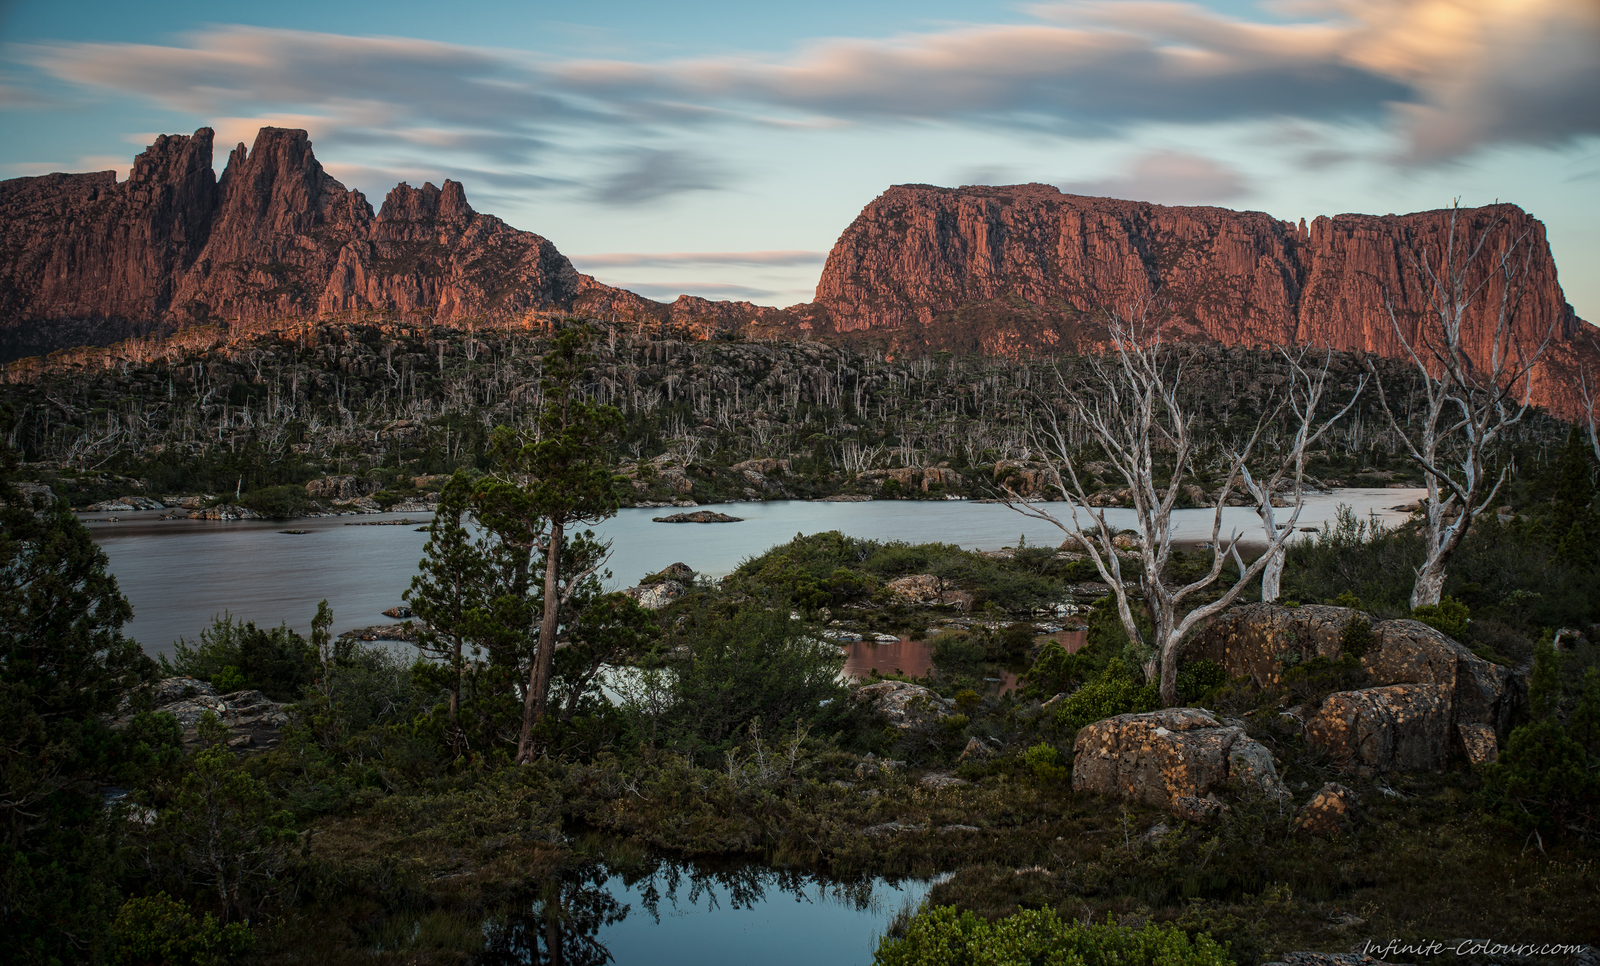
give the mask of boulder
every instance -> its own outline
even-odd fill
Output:
[[[1257,686],[1266,687],[1279,683],[1285,656],[1294,654],[1296,664],[1319,656],[1331,659],[1342,657],[1340,643],[1345,624],[1359,613],[1353,609],[1323,605],[1304,605],[1295,609],[1265,602],[1234,607],[1222,614],[1189,642],[1184,651],[1185,660],[1209,659],[1221,666],[1230,678],[1249,677]]]
[[[859,778],[866,778],[875,777],[881,774],[887,775],[905,767],[906,761],[880,758],[869,752],[855,768],[855,775]]]
[[[623,593],[632,598],[644,609],[657,610],[664,608],[687,593],[686,585],[675,580],[668,579],[649,584],[626,589]]]
[[[1170,807],[1171,812],[1180,819],[1197,823],[1209,823],[1229,811],[1227,804],[1213,794],[1202,797],[1185,795],[1175,798]]]
[[[1455,722],[1489,724],[1499,735],[1506,732],[1520,696],[1513,671],[1477,657],[1471,650],[1428,625],[1409,619],[1379,621],[1373,625],[1373,643],[1360,662],[1376,685],[1439,684],[1449,691]],[[1259,603],[1234,607],[1212,622],[1185,646],[1185,660],[1210,659],[1221,665],[1230,677],[1247,677],[1262,688],[1279,683],[1284,666],[1318,657],[1336,660],[1342,657],[1341,639],[1346,622],[1360,613],[1354,609],[1322,605],[1306,605],[1296,608]]]
[[[304,485],[309,498],[316,499],[327,499],[335,501],[351,500],[376,492],[377,484],[371,480],[353,475],[336,475],[310,481]]]
[[[1181,817],[1210,817],[1224,804],[1213,793],[1232,781],[1282,803],[1290,797],[1278,777],[1269,752],[1237,726],[1220,723],[1210,712],[1192,707],[1145,713],[1120,715],[1088,725],[1079,732],[1074,747],[1073,790],[1122,798],[1169,809]]]
[[[969,738],[967,745],[957,759],[958,763],[978,762],[988,760],[994,757],[996,752],[980,739],[974,736]]]
[[[973,593],[948,585],[946,581],[929,574],[916,574],[897,578],[888,582],[885,586],[899,601],[922,606],[937,606],[952,605],[963,611],[970,609],[975,599]]]
[[[1457,724],[1457,732],[1460,744],[1467,758],[1472,765],[1490,764],[1498,759],[1498,740],[1494,729],[1487,724],[1475,723]]]
[[[696,575],[695,571],[682,561],[671,564],[654,575],[666,579],[675,580],[686,583],[692,581]]]
[[[1345,830],[1353,822],[1359,801],[1355,792],[1342,784],[1330,782],[1324,784],[1297,813],[1296,824],[1301,831],[1315,835],[1332,835]]]
[[[255,520],[261,519],[260,514],[246,507],[230,504],[223,504],[195,512],[192,518],[205,520],[224,521]]]
[[[873,711],[884,715],[891,726],[904,730],[909,730],[934,723],[950,714],[954,704],[953,700],[941,697],[935,692],[923,686],[900,681],[883,681],[855,687],[850,694],[856,704],[868,703]]]
[[[1306,722],[1307,744],[1327,751],[1337,767],[1354,774],[1370,775],[1391,771],[1443,770],[1448,757],[1451,735],[1451,695],[1449,689],[1440,684],[1403,684],[1331,694]]]
[[[1449,690],[1454,720],[1459,723],[1489,724],[1498,735],[1506,733],[1520,696],[1513,671],[1480,658],[1467,648],[1434,628],[1412,619],[1381,621],[1373,626],[1374,645],[1361,661],[1374,681],[1384,684],[1438,684]]]
[[[178,676],[161,679],[151,686],[151,694],[154,705],[160,707],[198,695],[215,698],[219,696],[214,687],[206,682],[192,677]]]

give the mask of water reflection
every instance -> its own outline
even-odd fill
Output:
[[[936,638],[913,640],[904,636],[895,641],[852,641],[844,644],[846,658],[842,675],[854,681],[866,680],[875,675],[898,674],[917,677],[925,676],[933,669],[932,654]],[[1086,645],[1086,629],[1078,628],[1052,632],[1040,638],[1056,641],[1071,654]],[[1018,685],[1018,675],[1014,670],[1001,669],[999,678],[990,680],[997,692],[1013,690]]]
[[[708,964],[869,963],[876,941],[897,911],[916,907],[932,883],[926,881],[870,879],[842,881],[752,864],[711,865],[663,859],[613,865],[597,860],[579,862],[536,884],[525,897],[512,903],[483,923],[484,947],[474,961],[485,966],[601,966],[608,963]]]
[[[485,923],[485,949],[477,961],[485,966],[512,966],[516,964],[550,964],[554,966],[602,966],[615,960],[599,936],[602,929],[622,922],[631,911],[605,888],[610,875],[598,862],[567,869],[539,884],[537,896],[522,913],[503,913]]]

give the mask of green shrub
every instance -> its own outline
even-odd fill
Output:
[[[980,671],[987,655],[983,644],[964,634],[952,633],[941,635],[935,640],[931,652],[932,663],[942,672],[953,675],[973,675]]]
[[[1227,673],[1222,666],[1208,659],[1201,659],[1183,664],[1177,672],[1177,686],[1181,702],[1187,705],[1203,703],[1214,693],[1228,683]]]
[[[1027,749],[1024,753],[1024,760],[1036,777],[1045,781],[1064,781],[1069,775],[1069,769],[1061,763],[1058,748],[1048,743],[1042,742]]]
[[[1363,614],[1358,613],[1352,615],[1346,622],[1341,633],[1341,653],[1346,656],[1359,658],[1365,655],[1376,641],[1370,620]]]
[[[1119,659],[1112,659],[1097,678],[1081,687],[1062,701],[1056,708],[1056,722],[1065,731],[1070,734],[1093,722],[1121,714],[1150,711],[1160,707],[1158,687],[1153,683],[1143,684],[1136,682],[1125,664]]]
[[[1024,910],[992,922],[948,905],[921,912],[910,920],[903,938],[882,938],[875,953],[874,966],[1030,966],[1047,963],[1075,966],[1231,966],[1232,961],[1223,948],[1203,933],[1192,938],[1178,928],[1150,923],[1139,929],[1063,921],[1052,909]]]
[[[275,519],[286,519],[301,516],[310,503],[304,486],[294,485],[280,485],[253,490],[240,498],[239,503],[259,513],[265,517]]]
[[[304,686],[314,679],[318,665],[317,654],[306,639],[286,626],[263,631],[252,622],[237,620],[225,613],[201,632],[199,642],[191,643],[182,637],[175,643],[173,656],[159,658],[164,674],[191,676],[208,682],[223,692],[248,688],[260,690],[276,700],[294,700]]]
[[[1600,815],[1600,773],[1595,766],[1600,763],[1552,716],[1515,729],[1497,761],[1487,766],[1484,775],[1484,794],[1488,811],[1514,827],[1526,830],[1558,831],[1592,829]]]
[[[247,927],[241,923],[220,924],[210,912],[198,919],[187,906],[162,892],[153,897],[128,898],[119,911],[112,927],[114,946],[111,962],[117,966],[214,966],[232,961],[251,949],[253,941]]]
[[[1445,597],[1436,605],[1426,605],[1413,609],[1411,617],[1440,631],[1453,639],[1459,640],[1466,635],[1470,614],[1467,606],[1451,597]]]

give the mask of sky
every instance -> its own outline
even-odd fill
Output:
[[[326,169],[377,205],[396,182],[461,180],[474,207],[549,238],[583,272],[663,301],[683,293],[785,306],[810,299],[828,249],[863,206],[892,184],[1052,184],[1072,193],[1266,211],[1287,221],[1346,212],[1383,214],[1508,200],[1545,221],[1565,292],[1583,318],[1600,320],[1600,0],[1105,0],[1021,3],[942,0],[812,0],[806,3],[490,0],[465,4],[275,0],[271,3],[0,0],[0,178],[64,171],[119,170],[158,134],[217,129],[219,169],[228,148],[267,124],[306,128]]]

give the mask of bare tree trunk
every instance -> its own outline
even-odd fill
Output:
[[[1414,611],[1417,607],[1439,605],[1446,576],[1443,558],[1435,557],[1425,562],[1416,572],[1416,578],[1409,604]]]
[[[1524,235],[1509,240],[1494,254],[1484,252],[1500,220],[1496,218],[1473,239],[1471,226],[1458,230],[1459,206],[1450,212],[1447,237],[1439,253],[1408,251],[1407,256],[1427,284],[1428,313],[1411,338],[1403,331],[1392,301],[1385,303],[1395,335],[1421,377],[1426,406],[1415,428],[1409,412],[1404,423],[1393,411],[1378,380],[1379,400],[1393,430],[1405,443],[1410,458],[1424,473],[1428,489],[1425,562],[1417,569],[1411,600],[1414,608],[1439,602],[1448,564],[1474,519],[1492,504],[1510,468],[1491,478],[1487,467],[1507,429],[1520,421],[1530,407],[1533,368],[1551,342],[1557,321],[1553,319],[1537,346],[1528,347],[1517,340],[1514,326],[1532,254]],[[1494,325],[1487,358],[1471,358],[1464,330],[1479,296],[1485,296],[1484,321]],[[1478,258],[1486,254],[1492,263],[1480,281],[1471,281]],[[1368,359],[1368,371],[1376,378],[1376,370]]]
[[[1050,483],[1068,503],[1072,526],[1007,488],[1007,505],[1020,513],[1057,526],[1086,551],[1115,596],[1121,621],[1130,641],[1142,647],[1146,680],[1159,680],[1163,703],[1177,704],[1177,665],[1184,639],[1199,622],[1228,607],[1283,547],[1300,513],[1299,499],[1287,527],[1269,535],[1268,551],[1242,570],[1241,579],[1216,599],[1182,612],[1185,599],[1217,582],[1228,559],[1238,559],[1239,534],[1222,539],[1222,511],[1242,476],[1269,417],[1264,416],[1241,451],[1230,454],[1228,475],[1217,495],[1211,540],[1214,558],[1208,571],[1186,585],[1169,586],[1165,572],[1172,552],[1171,516],[1194,460],[1193,417],[1184,406],[1182,362],[1161,342],[1159,328],[1143,331],[1144,313],[1140,311],[1137,329],[1112,312],[1108,322],[1113,348],[1104,358],[1090,358],[1091,380],[1071,380],[1058,370],[1058,388],[1117,473],[1128,483],[1137,520],[1137,550],[1142,569],[1140,585],[1153,627],[1147,638],[1134,618],[1119,556],[1118,536],[1100,510],[1092,509],[1076,468],[1074,450],[1054,408],[1045,409],[1045,425],[1031,433],[1030,443],[1044,454]],[[1309,424],[1315,420],[1314,405],[1295,405],[1295,413],[1302,424],[1287,462],[1302,468],[1305,444],[1316,437]],[[1172,468],[1164,484],[1158,481],[1168,459]],[[1080,513],[1088,515],[1089,528],[1080,527]],[[1071,481],[1070,488],[1062,476],[1063,467]]]
[[[1271,552],[1267,565],[1262,571],[1262,588],[1261,601],[1269,603],[1274,602],[1281,596],[1281,580],[1285,565],[1286,553],[1282,546]]]
[[[523,719],[516,760],[521,765],[533,759],[532,734],[534,724],[543,717],[547,709],[548,694],[561,602],[559,590],[559,567],[564,531],[564,521],[559,517],[553,517],[550,522],[544,583],[543,611],[536,652],[533,656],[529,685],[524,697]]]

